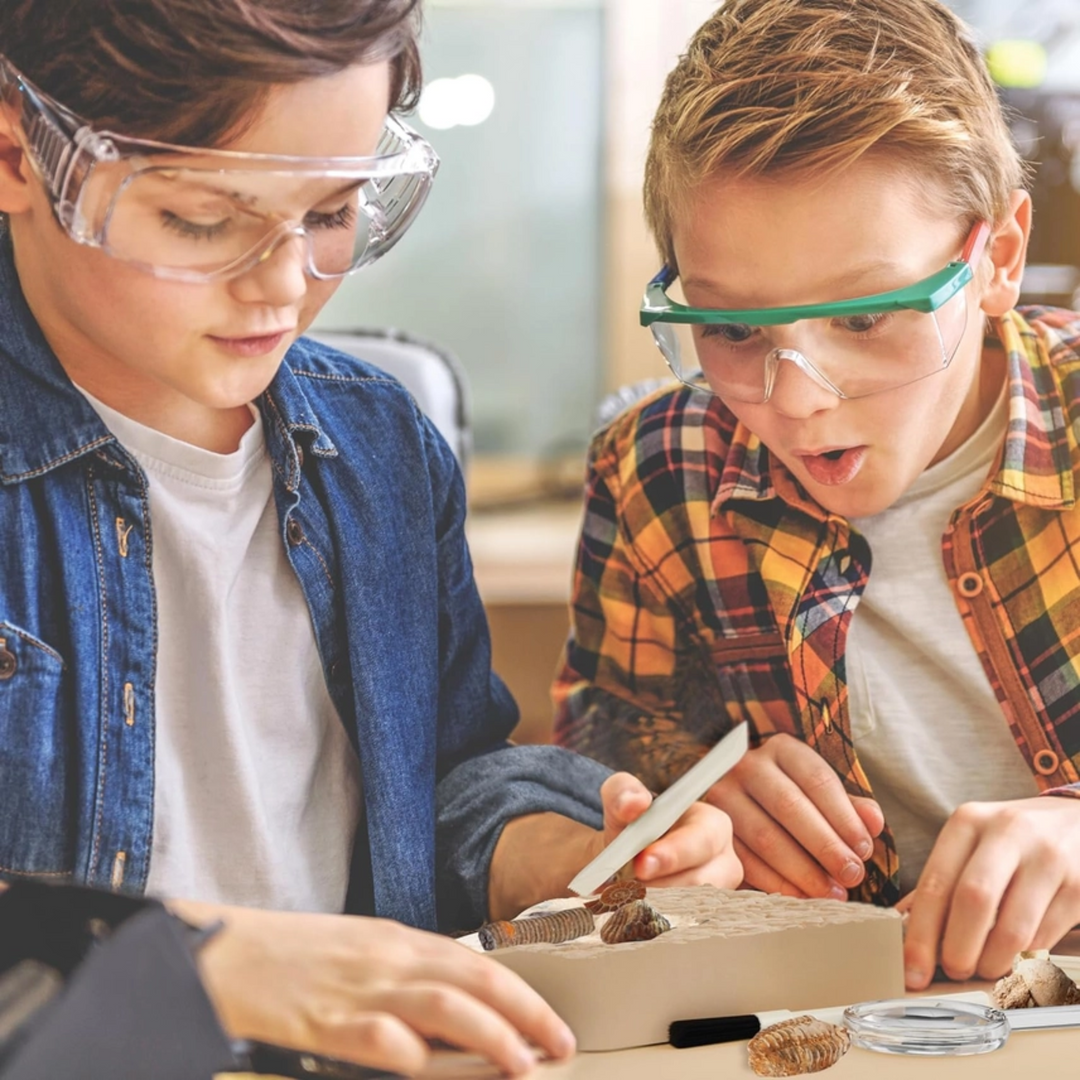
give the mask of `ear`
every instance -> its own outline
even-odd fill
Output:
[[[20,214],[30,209],[31,199],[30,174],[22,148],[16,137],[7,111],[0,106],[0,212],[8,214]]]
[[[992,267],[992,275],[982,289],[980,307],[988,315],[998,318],[1016,306],[1019,299],[1032,218],[1032,205],[1029,193],[1023,190],[1014,190],[1010,197],[1009,209],[1002,221],[995,226],[987,251]]]

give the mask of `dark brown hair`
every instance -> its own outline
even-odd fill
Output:
[[[197,146],[213,146],[240,132],[271,86],[334,74],[357,63],[390,60],[392,70],[390,108],[401,110],[415,106],[421,82],[418,40],[420,0],[0,0],[0,52],[45,92],[98,127],[127,135]]]

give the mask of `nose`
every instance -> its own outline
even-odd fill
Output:
[[[831,386],[828,381],[801,353],[786,349],[776,349],[766,360],[767,377],[771,380],[768,402],[779,413],[792,419],[802,419],[821,411],[830,411],[839,405],[842,398]]]
[[[230,285],[234,296],[242,302],[263,304],[273,307],[286,307],[297,304],[306,294],[308,287],[307,267],[308,261],[307,238],[300,230],[294,230],[277,235],[252,267],[231,280]]]

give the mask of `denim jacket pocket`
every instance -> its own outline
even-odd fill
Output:
[[[65,663],[61,656],[41,640],[11,624],[0,619],[0,875],[67,877],[71,874],[74,855],[69,818],[71,804],[68,783],[71,763],[70,748],[62,726],[60,700]]]

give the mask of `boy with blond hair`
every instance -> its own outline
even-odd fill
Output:
[[[300,337],[344,277],[390,250],[417,214],[436,171],[435,151],[393,113],[414,103],[419,86],[417,0],[98,0],[0,0],[0,652],[0,878],[39,878],[166,898],[191,920],[226,924],[202,954],[211,991],[231,1032],[412,1072],[434,1038],[483,1053],[510,1074],[531,1068],[535,1045],[556,1056],[572,1051],[573,1035],[537,995],[503,968],[422,930],[466,928],[554,895],[651,801],[640,782],[557,748],[509,746],[517,709],[490,667],[490,641],[464,538],[465,491],[453,455],[402,387],[382,372]],[[652,883],[692,879],[732,885],[742,876],[723,813],[699,805],[650,849]]]
[[[1080,918],[1080,439],[1080,317],[1062,310],[1016,309],[1032,212],[1022,167],[979,52],[966,27],[938,0],[728,0],[699,30],[668,80],[653,126],[645,184],[646,214],[666,266],[649,285],[641,315],[682,386],[656,393],[614,420],[592,444],[585,517],[577,564],[572,632],[556,687],[558,740],[662,788],[736,723],[750,724],[754,749],[707,797],[730,814],[748,886],[795,895],[849,897],[911,909],[904,952],[909,988],[925,988],[939,963],[949,977],[1000,976],[1017,950],[1053,946]]]

